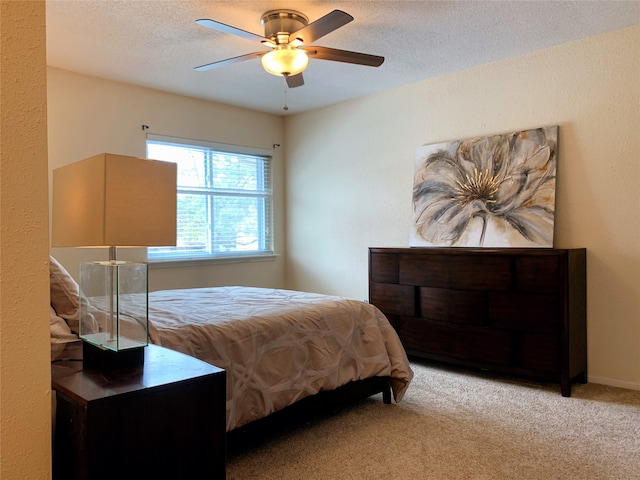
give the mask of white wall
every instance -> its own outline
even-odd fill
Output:
[[[290,287],[367,299],[367,249],[371,246],[408,246],[411,217],[411,191],[415,148],[421,145],[556,124],[560,126],[556,215],[555,247],[587,247],[588,259],[588,352],[590,381],[640,388],[640,136],[640,30],[638,26],[429,80],[370,97],[286,118],[285,122],[287,170],[287,280]]]
[[[77,74],[54,68],[48,68],[49,170],[104,152],[143,157],[146,151],[146,134],[151,133],[266,149],[272,149],[274,144],[283,144],[283,122],[281,117],[171,94]],[[152,268],[149,274],[149,290],[237,284],[275,287],[284,286],[284,260],[281,256],[271,260],[258,262],[208,265],[204,267]],[[276,242],[275,252],[279,254],[284,251],[284,162],[281,149],[275,148],[273,152],[274,220]],[[108,258],[107,249],[86,249],[54,248],[51,253],[77,278],[79,262]],[[124,259],[145,260],[145,249],[119,249],[118,256]],[[143,124],[149,126],[148,130],[141,129]]]

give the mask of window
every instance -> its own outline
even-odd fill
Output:
[[[147,158],[175,162],[177,166],[177,247],[152,247],[148,249],[148,260],[184,260],[265,255],[273,254],[272,237],[272,198],[269,151],[153,135],[147,135]]]

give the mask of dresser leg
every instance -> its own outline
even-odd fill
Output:
[[[561,393],[563,397],[571,397],[571,383],[565,384],[565,382],[564,381],[561,385]]]
[[[587,376],[587,372],[585,369],[585,371],[578,375],[576,379],[577,382],[583,384],[587,384],[588,382]]]

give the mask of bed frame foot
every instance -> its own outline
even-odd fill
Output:
[[[389,379],[387,379],[385,383],[384,387],[382,391],[383,398],[383,402],[386,404],[390,404],[392,403],[391,398],[391,388]]]

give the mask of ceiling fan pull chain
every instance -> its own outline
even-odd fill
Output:
[[[284,111],[288,111],[287,100],[287,91],[285,88],[284,93],[284,105],[283,109]]]

